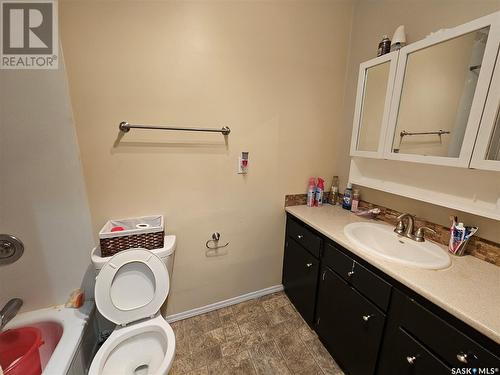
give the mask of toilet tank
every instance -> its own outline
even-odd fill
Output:
[[[169,235],[164,237],[164,248],[151,250],[154,253],[159,257],[160,257],[166,266],[169,274],[169,279],[171,283],[172,279],[174,259],[176,246],[176,235]]]
[[[149,250],[161,259],[164,263],[168,271],[170,282],[172,279],[173,267],[175,251],[176,247],[176,235],[167,235],[164,239],[164,247],[159,249],[155,249]],[[100,249],[99,245],[92,250],[91,255],[91,259],[96,271],[96,276],[102,268],[113,256],[105,257],[101,257]]]

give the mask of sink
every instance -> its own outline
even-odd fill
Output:
[[[417,242],[408,238],[396,234],[390,226],[386,225],[367,222],[350,223],[344,227],[344,232],[349,240],[363,251],[380,257],[389,261],[417,268],[438,270],[448,267],[451,263],[450,257],[446,251],[439,246],[429,241],[421,242]]]

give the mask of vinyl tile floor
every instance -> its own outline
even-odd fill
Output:
[[[283,292],[279,292],[173,323],[172,327],[176,335],[176,356],[169,375],[273,375],[290,374],[313,375],[343,375],[343,373],[319,340],[317,336],[303,320]]]

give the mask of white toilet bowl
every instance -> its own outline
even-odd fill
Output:
[[[156,317],[133,325],[129,327],[118,327],[110,336],[100,349],[94,358],[88,375],[114,375],[121,374],[126,375],[167,374],[171,367],[175,352],[175,338],[173,330],[160,314]]]
[[[172,329],[159,312],[160,308],[166,299],[169,291],[169,274],[165,264],[162,260],[150,251],[143,249],[132,249],[117,253],[104,265],[97,277],[95,289],[95,297],[97,308],[104,317],[118,325],[94,357],[88,375],[166,375],[170,369],[174,358],[175,350],[175,336]]]

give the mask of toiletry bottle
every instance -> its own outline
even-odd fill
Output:
[[[384,35],[383,38],[380,43],[379,43],[377,52],[377,56],[381,56],[385,54],[390,52],[391,44],[391,42],[387,35]]]
[[[315,183],[315,178],[313,177],[312,176],[309,180],[307,195],[307,206],[311,207],[314,205],[315,197],[315,192],[316,188]]]
[[[351,212],[357,212],[360,198],[360,194],[358,189],[354,189],[353,191],[351,208]]]
[[[332,188],[331,204],[333,205],[337,205],[340,203],[340,199],[339,188],[338,186],[335,186],[333,187]]]
[[[455,227],[453,233],[453,252],[456,253],[459,247],[464,240],[466,232],[466,228],[462,222],[459,222]]]
[[[400,25],[396,30],[393,35],[391,45],[390,47],[390,51],[396,51],[400,49],[406,45],[406,38],[405,29],[404,25]]]
[[[322,206],[323,204],[324,183],[324,180],[320,178],[318,178],[318,182],[316,187],[315,206]]]
[[[352,201],[352,184],[348,182],[347,187],[344,192],[343,202],[342,204],[342,208],[349,210],[351,209]]]
[[[339,180],[338,176],[333,176],[331,189],[329,199],[329,203],[333,205],[334,205],[338,204],[339,192]]]

